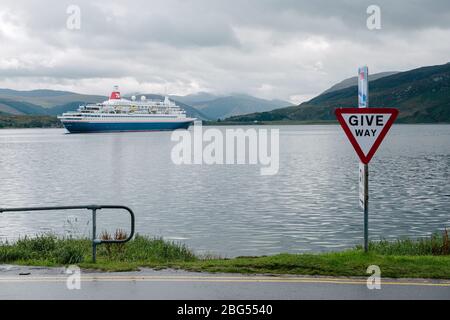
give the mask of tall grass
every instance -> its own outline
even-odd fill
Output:
[[[54,235],[50,234],[45,234],[34,237],[35,238],[25,237],[20,239],[14,243],[0,243],[0,263],[7,263],[17,261],[30,260],[47,261],[48,263],[65,264],[70,264],[83,262],[87,252],[91,246],[90,240],[86,239],[58,238]]]
[[[61,238],[51,234],[43,234],[32,238],[28,237],[21,238],[15,242],[11,243],[6,242],[0,243],[0,263],[8,263],[26,261],[49,264],[72,264],[91,261],[92,249],[92,243],[90,239],[84,238],[80,239],[66,238]],[[137,235],[134,239],[124,244],[102,244],[97,247],[97,258],[109,261],[146,262],[193,261],[197,259],[193,252],[188,249],[185,245],[166,241],[161,238],[153,238]],[[127,237],[123,231],[118,230],[113,237],[105,233],[101,234],[104,239],[113,238],[118,239],[122,239]]]
[[[169,262],[170,261],[193,261],[197,259],[195,255],[186,245],[171,241],[167,241],[162,238],[152,238],[145,236],[137,235],[126,247],[126,253],[123,258],[127,261]]]
[[[394,241],[380,240],[382,241],[373,241],[369,243],[369,251],[375,253],[386,255],[410,255],[414,256],[433,255],[450,255],[450,242],[448,232],[445,228],[442,234],[436,233],[429,237],[412,240],[407,238]],[[362,249],[359,245],[357,249]]]

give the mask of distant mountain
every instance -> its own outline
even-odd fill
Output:
[[[255,112],[267,111],[289,105],[289,102],[278,100],[266,100],[243,94],[235,94],[227,96],[218,96],[207,93],[199,93],[199,94],[177,97],[177,101],[189,101],[190,105],[199,110],[210,119],[222,119],[227,117]]]
[[[369,105],[373,107],[394,107],[399,109],[400,113],[397,121],[405,123],[425,123],[450,122],[450,63],[442,65],[424,67],[383,77],[369,82]],[[299,121],[308,120],[335,120],[334,109],[340,107],[357,107],[357,85],[334,91],[325,93],[299,105],[275,110],[269,112],[255,113],[242,116],[231,117],[225,120],[232,121],[272,121],[295,120]]]
[[[358,84],[358,80],[357,75],[353,77],[349,78],[342,81],[334,85],[330,88],[323,92],[322,94],[328,93],[340,90],[346,88],[359,85]],[[398,73],[397,71],[392,71],[390,72],[385,72],[373,74],[369,74],[369,81],[374,81],[378,79]]]
[[[171,95],[170,98],[183,103],[193,106],[214,100],[220,97],[220,96],[205,92],[200,92],[198,93],[192,94],[184,96]]]
[[[19,115],[30,114],[43,115],[47,114],[46,109],[41,107],[41,106],[30,103],[29,102],[12,100],[13,99],[0,98],[0,112],[8,114]]]
[[[51,90],[40,90],[22,91],[7,89],[0,89],[0,99],[5,99],[17,101],[25,102],[40,106],[44,108],[51,108],[57,106],[63,105],[72,102],[77,101],[81,101],[84,103],[95,103],[103,101],[108,98],[106,96],[94,95],[88,95],[65,91]]]
[[[54,90],[44,89],[40,89],[25,91],[21,91],[17,90],[0,88],[0,95],[17,96],[39,97],[54,96],[62,96],[68,94],[74,94],[71,92]]]

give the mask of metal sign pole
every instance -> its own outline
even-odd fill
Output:
[[[368,164],[364,164],[360,162],[359,167],[359,193],[360,205],[364,211],[364,251],[368,253],[369,239],[369,226],[368,228],[369,222],[368,197],[368,184],[369,172]],[[369,108],[368,81],[368,68],[369,67],[365,66],[358,69],[358,108]]]
[[[368,199],[368,181],[369,179],[368,164],[364,164],[364,200],[365,198],[364,205],[364,252],[368,252],[369,241],[368,236],[369,231],[368,228],[369,220]]]

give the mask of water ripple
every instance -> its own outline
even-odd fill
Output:
[[[91,203],[124,204],[133,208],[137,214],[137,232],[185,243],[200,253],[213,253],[229,256],[334,250],[351,247],[362,242],[363,215],[358,206],[357,172],[358,162],[353,150],[338,126],[280,126],[280,172],[274,176],[259,176],[259,167],[246,165],[206,166],[175,166],[170,159],[171,144],[170,133],[161,132],[155,133],[68,135],[57,129],[0,130],[0,181],[1,207]],[[396,125],[370,164],[370,232],[373,239],[407,236],[420,237],[450,226],[450,125]],[[14,239],[19,236],[47,232],[89,234],[89,216],[84,213],[52,212],[48,213],[14,213],[2,214],[0,222],[0,239]],[[99,230],[112,230],[127,224],[126,216],[114,212],[103,211],[99,217]]]

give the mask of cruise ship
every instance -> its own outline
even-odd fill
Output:
[[[78,110],[64,113],[58,117],[66,129],[71,133],[111,132],[122,131],[156,131],[182,129],[186,129],[197,119],[187,117],[185,111],[178,106],[167,97],[163,101],[157,100],[147,100],[145,96],[141,96],[138,101],[134,95],[130,100],[121,98],[118,86],[115,86],[111,94],[109,99],[101,103],[94,104],[90,104],[79,106]]]

